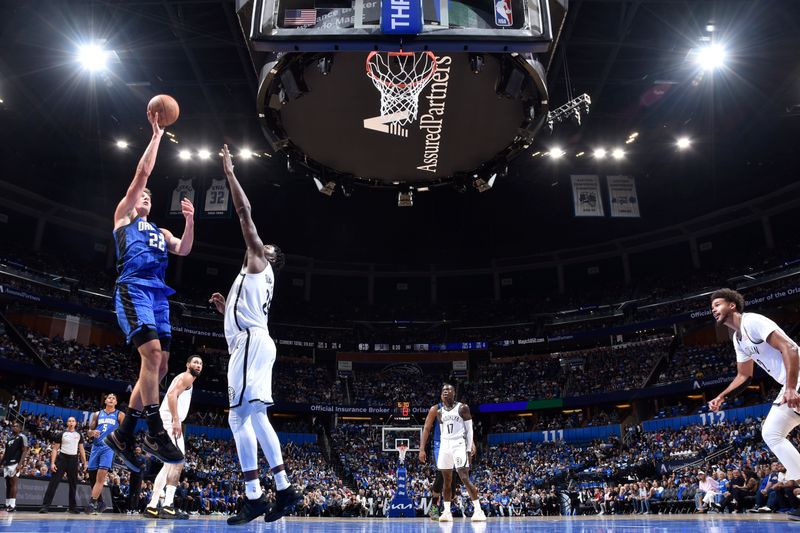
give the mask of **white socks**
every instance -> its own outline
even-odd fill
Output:
[[[480,501],[476,499],[472,501],[474,512],[482,511],[480,504]]]
[[[284,490],[290,486],[286,472],[284,470],[274,474],[274,478],[277,490]]]
[[[16,502],[16,498],[7,499],[9,498],[6,499],[6,505],[12,508],[15,508]]]
[[[165,496],[163,504],[164,507],[169,507],[173,505],[174,497],[177,487],[168,485],[165,490]]]
[[[450,507],[452,502],[446,501],[444,503],[444,513],[449,513],[451,512]]]
[[[245,492],[247,499],[253,500],[261,497],[263,491],[262,490],[259,479],[253,479],[245,482]]]

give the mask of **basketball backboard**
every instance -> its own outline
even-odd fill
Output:
[[[422,427],[418,426],[408,427],[390,427],[386,426],[382,428],[382,451],[398,451],[398,446],[401,445],[407,446],[408,451],[419,451],[420,447],[422,432]]]

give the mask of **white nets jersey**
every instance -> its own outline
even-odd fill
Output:
[[[466,434],[464,421],[459,412],[462,404],[457,401],[452,409],[448,409],[443,405],[439,407],[439,412],[438,416],[440,423],[440,437],[442,441],[464,441]]]
[[[268,331],[268,315],[274,288],[274,277],[271,265],[267,263],[265,270],[260,273],[249,274],[243,267],[233,284],[227,298],[224,319],[224,330],[230,353],[234,351],[237,336],[242,332],[250,328],[260,328]]]
[[[782,329],[773,321],[767,317],[756,313],[743,313],[740,326],[740,333],[735,333],[733,337],[733,343],[736,353],[737,363],[743,363],[752,359],[757,364],[780,384],[785,386],[786,380],[786,370],[781,352],[768,344],[767,339],[771,333],[777,331],[785,335]]]
[[[173,192],[171,197],[170,210],[171,213],[181,213],[181,205],[180,203],[183,198],[187,198],[194,204],[195,189],[193,188],[192,179],[187,179],[185,180],[180,180]]]
[[[227,181],[224,179],[214,179],[206,192],[205,201],[205,210],[206,214],[215,214],[227,212],[229,200],[229,191],[227,187]]]
[[[189,387],[178,395],[177,402],[178,417],[181,422],[185,420],[188,414],[192,396],[193,387]],[[159,410],[161,415],[171,418],[171,414],[169,409],[167,396],[165,395]],[[173,379],[167,391],[167,395],[174,389],[182,373]]]

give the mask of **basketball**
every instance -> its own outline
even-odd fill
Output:
[[[159,113],[159,126],[163,128],[171,125],[175,123],[179,117],[180,111],[178,102],[171,96],[164,94],[158,94],[149,101],[147,109],[150,113]]]

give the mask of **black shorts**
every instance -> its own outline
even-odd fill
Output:
[[[439,494],[441,494],[443,486],[444,481],[442,471],[437,470],[436,474],[436,478],[433,485],[432,492]],[[453,470],[452,482],[451,485],[452,491],[456,491],[461,483],[460,477],[457,472]]]

